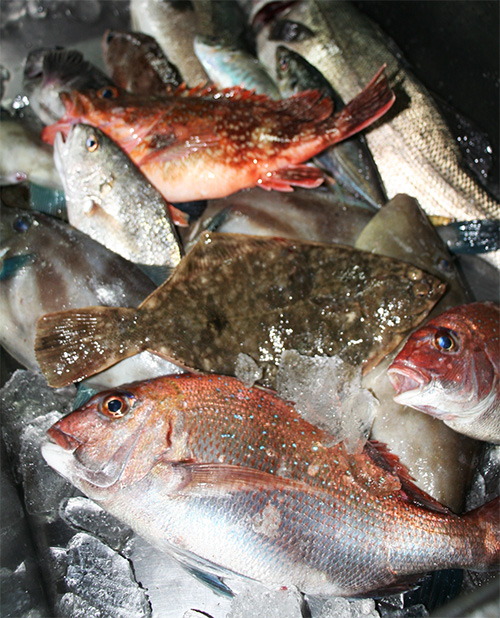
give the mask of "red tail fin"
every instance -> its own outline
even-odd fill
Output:
[[[383,65],[367,86],[339,112],[335,114],[329,123],[330,127],[327,131],[329,145],[341,141],[362,130],[374,122],[389,110],[395,99],[395,95],[389,86],[387,78],[384,72],[386,65]]]

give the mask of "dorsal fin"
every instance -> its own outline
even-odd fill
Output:
[[[401,462],[398,456],[390,451],[386,444],[373,440],[366,442],[365,451],[373,462],[398,477],[401,483],[401,490],[400,497],[407,501],[443,514],[451,514],[450,510],[417,486],[407,467]]]

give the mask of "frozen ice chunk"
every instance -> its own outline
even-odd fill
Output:
[[[485,444],[478,463],[466,500],[466,510],[471,510],[480,506],[491,500],[499,495],[500,467],[500,445]]]
[[[226,618],[247,618],[258,616],[269,618],[303,618],[305,606],[303,595],[294,587],[282,588],[275,590],[249,589],[236,596],[232,602],[230,611]]]
[[[310,357],[301,355],[296,350],[287,350],[282,355],[277,375],[277,392],[280,397],[294,402],[296,408],[306,420],[327,431],[332,435],[332,444],[342,441],[346,442],[348,449],[352,452],[360,450],[366,441],[373,421],[377,401],[370,391],[361,387],[361,370],[353,367],[338,357],[316,356]]]
[[[262,368],[249,356],[245,354],[239,353],[236,360],[235,369],[235,376],[242,381],[245,387],[249,388],[253,386],[257,380],[261,378],[263,373]]]
[[[309,600],[309,606],[312,618],[381,618],[376,609],[374,599],[365,599],[355,600],[339,597],[325,599],[315,598]]]
[[[0,611],[2,616],[10,616],[22,618],[30,617],[35,618],[41,617],[45,615],[47,610],[43,602],[43,594],[41,590],[37,590],[35,595],[33,594],[33,569],[28,571],[23,561],[14,572],[6,568],[0,568],[0,600],[1,598]]]
[[[62,519],[75,528],[91,533],[98,538],[117,551],[121,551],[134,533],[129,527],[122,523],[103,509],[93,501],[83,496],[70,497],[70,498],[62,503],[59,511]]]
[[[78,533],[72,538],[67,547],[68,565],[65,581],[68,591],[79,598],[69,597],[64,601],[65,607],[71,603],[76,613],[66,615],[79,615],[80,608],[87,607],[86,616],[112,616],[116,618],[145,618],[152,615],[151,608],[145,590],[141,588],[136,581],[129,561],[94,537],[85,533]]]

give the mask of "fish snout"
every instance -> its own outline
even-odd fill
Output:
[[[390,381],[398,396],[403,393],[420,390],[426,386],[430,380],[420,372],[397,359],[387,368],[387,374]],[[394,398],[397,402],[397,397]]]
[[[81,444],[80,441],[73,436],[65,432],[59,427],[59,423],[55,423],[47,432],[47,435],[51,441],[64,449],[68,451],[74,451]]]

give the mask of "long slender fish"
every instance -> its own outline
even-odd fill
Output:
[[[68,216],[70,224],[128,260],[141,265],[164,267],[171,270],[181,261],[182,248],[169,211],[169,205],[129,158],[123,150],[97,128],[84,125],[74,125],[65,140],[58,133],[54,146],[54,158],[64,186]],[[184,219],[176,208],[173,213],[177,222]]]
[[[332,115],[332,102],[313,90],[278,102],[239,88],[213,92],[202,89],[184,96],[151,97],[119,92],[111,87],[98,91],[63,93],[61,97],[66,107],[66,114],[59,122],[45,128],[42,135],[45,140],[52,143],[58,131],[66,133],[72,124],[83,122],[98,127],[122,147],[167,200],[174,202],[223,197],[241,189],[257,186],[289,192],[294,186],[315,187],[323,181],[322,172],[315,167],[302,164],[322,150],[360,131],[382,116],[393,104],[394,96],[389,87],[382,67],[362,92],[340,112]]]
[[[499,498],[459,518],[411,483],[403,465],[380,445],[368,442],[361,454],[348,454],[343,443],[328,447],[331,436],[302,419],[290,404],[257,387],[247,389],[235,378],[185,375],[167,376],[99,394],[86,405],[57,422],[48,430],[49,441],[41,447],[46,461],[74,485],[159,548],[186,562],[223,577],[238,575],[258,580],[267,585],[295,586],[303,593],[342,596],[368,596],[379,592],[405,590],[426,571],[449,568],[493,569],[500,559],[500,533],[497,521]]]
[[[438,108],[428,91],[411,73],[393,52],[394,47],[377,26],[350,3],[341,1],[304,0],[293,3],[285,18],[306,29],[306,35],[286,40],[286,45],[303,56],[323,74],[345,100],[349,100],[374,68],[385,62],[396,91],[398,103],[386,121],[373,128],[366,137],[389,198],[399,193],[406,193],[416,198],[427,214],[447,216],[462,219],[500,217],[500,204],[486,192],[464,168],[459,150]],[[257,35],[258,56],[271,71],[274,67],[276,46],[281,43],[278,22],[271,20]],[[283,17],[282,13],[277,15],[277,20]]]
[[[388,369],[388,374],[397,394],[395,400],[440,419],[457,432],[479,439],[500,444],[500,304],[491,302],[465,304],[443,312],[413,333]]]
[[[305,355],[336,355],[368,370],[394,349],[405,335],[423,320],[445,289],[439,280],[408,264],[339,245],[327,245],[290,240],[206,232],[181,262],[171,277],[137,308],[110,309],[101,307],[49,314],[39,321],[35,350],[41,367],[51,385],[60,386],[90,375],[142,350],[151,350],[188,369],[234,375],[238,353],[246,354],[261,366],[263,373],[262,383],[273,387],[277,368],[283,349],[294,349]]]

